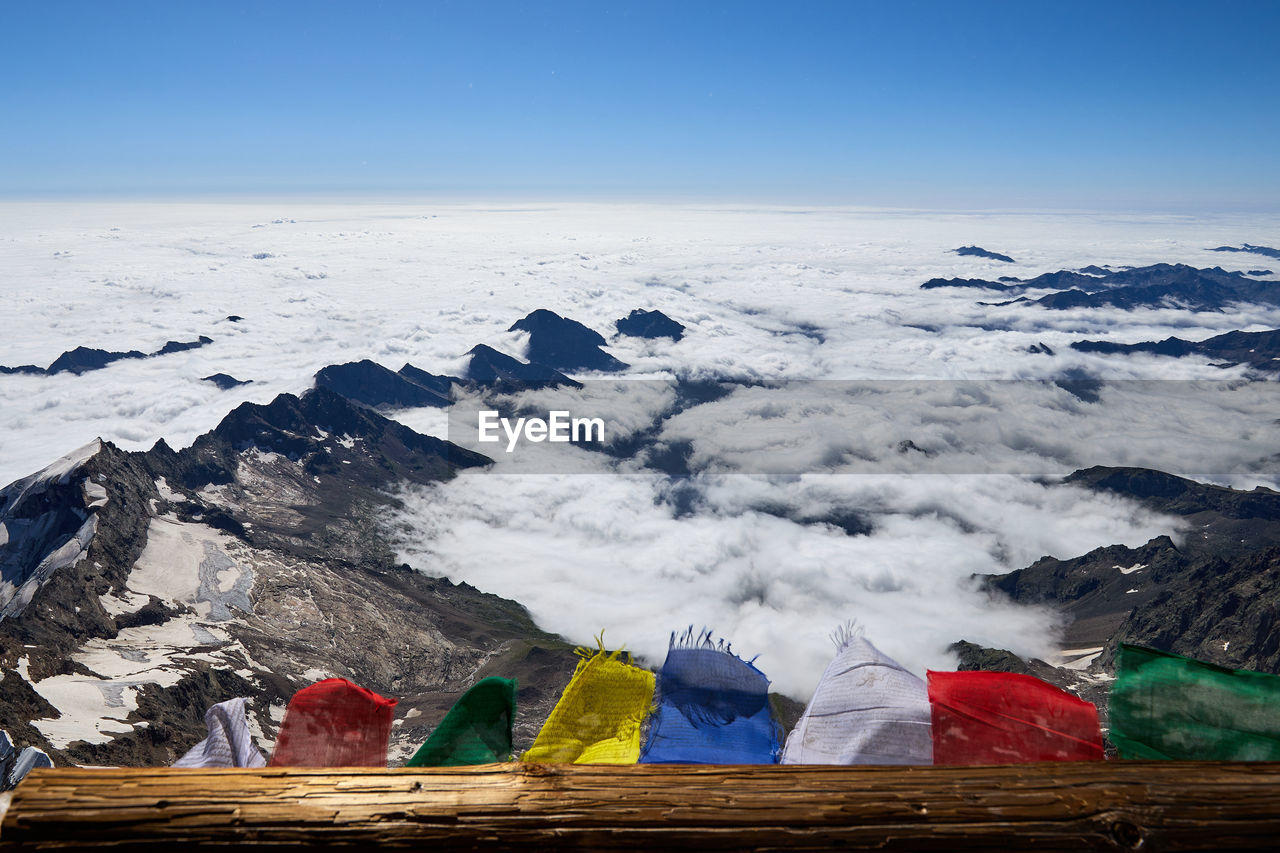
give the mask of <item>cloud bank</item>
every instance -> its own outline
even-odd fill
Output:
[[[458,373],[467,350],[481,342],[521,356],[529,336],[505,330],[535,308],[548,308],[605,334],[611,354],[632,366],[623,380],[594,378],[584,393],[608,395],[611,381],[649,380],[614,412],[618,434],[685,449],[690,476],[671,478],[630,460],[570,447],[558,449],[556,474],[523,456],[408,497],[398,525],[404,557],[417,567],[525,602],[543,627],[584,642],[599,630],[657,660],[673,627],[708,625],[760,660],[779,688],[804,696],[828,659],[827,632],[857,617],[884,650],[916,669],[947,665],[945,646],[960,638],[1043,656],[1055,648],[1052,615],[990,601],[969,578],[1019,568],[1044,554],[1067,557],[1116,541],[1134,545],[1178,528],[1121,501],[1033,479],[1092,464],[1142,464],[1246,487],[1273,477],[1270,390],[1232,384],[1239,373],[1188,360],[1075,353],[1067,344],[1083,338],[1128,342],[1280,327],[1280,311],[1246,306],[1230,312],[1071,310],[979,306],[982,294],[955,288],[920,290],[928,278],[1030,276],[1093,264],[1231,264],[1205,247],[1261,241],[1280,224],[1276,217],[1186,217],[583,205],[512,207],[430,203],[321,205],[1,204],[7,274],[0,286],[7,320],[0,364],[46,364],[74,345],[150,352],[167,341],[207,335],[214,343],[160,359],[117,362],[86,376],[0,376],[0,483],[18,479],[99,435],[128,449],[187,444],[240,403],[303,391],[325,365],[369,358],[394,369],[407,362],[435,373]],[[684,407],[664,382],[724,377],[820,385],[806,402],[764,385],[740,388],[713,404]],[[636,308],[659,309],[687,326],[680,342],[616,336],[611,323]],[[1110,384],[1094,404],[1050,381],[1083,373],[1118,380],[1186,380]],[[397,416],[431,435],[452,432],[444,412],[412,409]],[[951,249],[973,243],[1018,258],[1017,266],[953,254]],[[224,391],[199,378],[221,372],[253,383]],[[915,381],[887,391],[850,380]],[[964,386],[968,380],[996,380],[985,390]],[[1020,379],[1012,396],[998,384]]]
[[[780,690],[805,698],[833,653],[825,638],[837,626],[855,617],[887,652],[916,671],[953,665],[945,647],[961,638],[1040,657],[1052,657],[1056,648],[1055,617],[1046,611],[1001,603],[980,591],[971,576],[1019,569],[1044,554],[1073,555],[1116,541],[1135,546],[1163,533],[1177,533],[1177,524],[1113,498],[1011,476],[862,476],[814,475],[778,480],[742,475],[700,476],[687,483],[653,475],[525,475],[467,472],[450,484],[405,494],[406,508],[397,521],[404,560],[524,602],[538,623],[582,640],[606,628],[609,637],[657,663],[663,659],[669,630],[689,624],[712,627],[748,656],[762,654],[759,664]],[[851,536],[833,524],[795,520],[827,516],[838,510],[857,511],[872,526],[871,534]],[[691,508],[671,490],[692,488],[698,494]]]

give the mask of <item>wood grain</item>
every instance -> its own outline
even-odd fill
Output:
[[[261,770],[59,769],[34,771],[18,788],[0,827],[0,851],[174,846],[191,843],[297,849],[312,846],[403,847],[429,845],[433,851],[514,847],[598,849],[870,849],[887,850],[1028,849],[1177,850],[1273,847],[1280,836],[1280,763],[1084,762],[978,767],[656,766],[605,767],[509,764],[464,768],[382,770],[271,768]]]

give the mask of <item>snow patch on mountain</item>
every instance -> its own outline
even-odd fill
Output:
[[[67,504],[49,497],[51,491],[70,486],[74,473],[101,450],[101,441],[95,440],[38,471],[0,490],[0,544],[5,550],[0,556],[0,620],[21,614],[37,591],[57,570],[73,565],[82,558],[96,530],[96,516],[89,510],[106,505],[106,490],[97,484],[84,483],[76,504]]]
[[[129,574],[128,590],[137,595],[158,597],[167,603],[191,607],[201,619],[216,622],[232,619],[232,610],[251,611],[248,593],[253,581],[253,570],[229,556],[228,551],[236,545],[231,537],[200,524],[184,523],[165,517],[153,518],[148,528],[147,546]]]

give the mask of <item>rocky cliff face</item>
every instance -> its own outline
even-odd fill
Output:
[[[1114,544],[1071,559],[1045,557],[1025,569],[985,579],[989,589],[1020,602],[1053,604],[1068,617],[1064,646],[1073,651],[1055,665],[1023,661],[1008,653],[964,644],[960,658],[969,667],[1031,672],[1105,706],[1105,685],[1112,678],[1114,649],[1119,642],[1136,643],[1232,667],[1280,674],[1280,494],[1264,488],[1244,491],[1196,482],[1149,469],[1096,467],[1073,473],[1067,482],[1136,499],[1154,510],[1181,517],[1187,523],[1179,541],[1163,535],[1135,549]]]
[[[319,388],[297,398],[284,394],[267,406],[243,405],[189,448],[176,452],[162,443],[146,453],[129,453],[102,442],[4,490],[0,508],[4,619],[0,620],[0,726],[21,743],[46,748],[58,763],[166,765],[204,736],[203,713],[210,704],[238,695],[251,696],[251,722],[261,744],[269,749],[289,696],[320,677],[342,676],[400,700],[391,756],[402,761],[421,743],[461,691],[482,674],[515,675],[522,683],[518,736],[529,743],[574,667],[572,652],[557,638],[538,630],[520,605],[395,564],[377,519],[395,501],[388,490],[398,482],[432,483],[489,460],[411,430]]]
[[[569,646],[535,627],[522,605],[432,576],[430,566],[397,565],[383,520],[397,503],[392,493],[400,484],[437,482],[490,461],[479,454],[420,434],[375,412],[376,408],[447,406],[453,384],[517,387],[579,384],[537,359],[526,363],[486,346],[473,348],[466,377],[436,376],[407,364],[397,373],[368,361],[328,367],[316,374],[316,388],[298,398],[285,393],[266,405],[243,404],[189,447],[176,452],[162,441],[144,454],[97,442],[0,491],[0,723],[19,743],[47,749],[57,763],[167,765],[205,735],[203,716],[208,705],[239,695],[251,697],[251,724],[261,746],[269,750],[288,699],[297,689],[324,677],[341,676],[399,700],[391,753],[393,764],[414,752],[459,695],[480,676],[501,675],[520,679],[517,747],[531,742],[577,663]],[[609,370],[623,366],[599,349],[605,339],[576,322],[542,310],[525,319],[532,349],[558,362]],[[105,360],[145,355],[81,351],[71,353],[78,368]],[[205,337],[191,344],[169,343],[156,356],[210,343]]]
[[[595,370],[607,372],[622,371],[628,366],[601,349],[608,344],[602,335],[582,324],[545,309],[537,309],[513,324],[508,330],[529,332],[527,359],[531,362],[548,366],[557,370]]]

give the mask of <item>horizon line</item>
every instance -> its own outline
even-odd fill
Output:
[[[1280,215],[1280,207],[1231,207],[1215,205],[1155,204],[1148,206],[1115,203],[1093,207],[1049,202],[1039,205],[1015,204],[968,204],[941,202],[930,204],[852,202],[798,198],[718,196],[629,196],[613,198],[579,194],[464,194],[409,191],[288,191],[278,192],[233,192],[229,191],[137,193],[107,192],[0,193],[0,206],[71,204],[218,205],[332,204],[337,205],[394,206],[421,204],[467,207],[479,205],[561,207],[638,207],[695,209],[709,207],[740,212],[748,211],[809,213],[814,212],[981,215],[1156,215],[1181,218],[1242,215]]]

